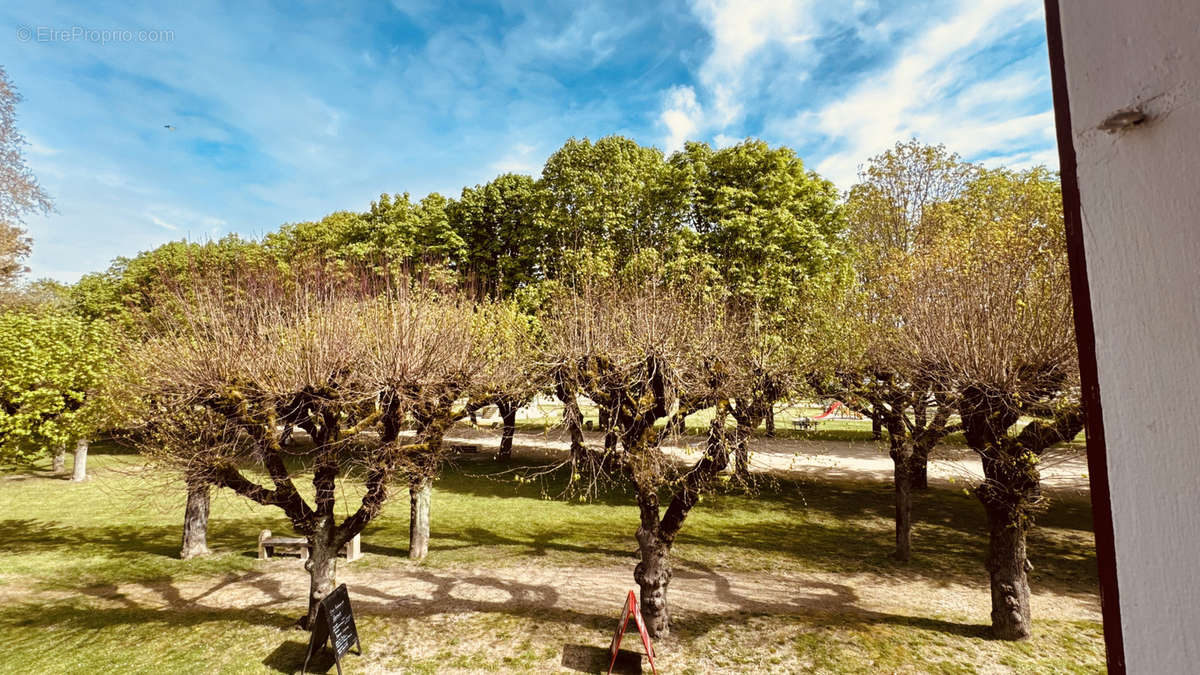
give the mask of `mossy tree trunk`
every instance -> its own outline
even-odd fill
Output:
[[[711,424],[706,453],[684,476],[665,513],[661,517],[658,490],[634,477],[640,517],[636,538],[638,542],[639,562],[635,568],[634,578],[640,589],[640,607],[651,637],[658,639],[667,637],[670,632],[670,613],[667,593],[672,578],[671,555],[672,545],[692,508],[699,503],[701,493],[712,484],[718,474],[727,467],[729,454],[724,431],[725,407],[722,403],[716,417]]]
[[[1082,409],[1076,406],[1063,408],[1055,413],[1050,424],[1036,419],[1014,435],[1008,433],[1020,418],[1020,409],[1012,395],[968,387],[961,396],[959,408],[964,432],[969,446],[981,456],[985,479],[974,491],[988,516],[989,548],[986,566],[989,573],[992,603],[992,634],[1002,640],[1023,640],[1032,636],[1032,617],[1027,561],[1026,533],[1033,526],[1034,516],[1041,500],[1039,464],[1041,455],[1051,446],[1071,439],[1082,429],[1084,418]]]

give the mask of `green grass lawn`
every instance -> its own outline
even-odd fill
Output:
[[[0,476],[0,603],[0,672],[292,672],[303,659],[306,635],[289,629],[296,613],[251,605],[221,609],[159,609],[121,598],[115,587],[134,581],[175,586],[243,577],[261,566],[253,555],[258,530],[290,531],[281,514],[225,492],[215,494],[209,540],[214,556],[186,562],[177,559],[183,499],[182,487],[143,472],[139,457],[113,453],[100,444],[92,452],[93,479],[79,485],[38,472]],[[716,574],[872,574],[889,582],[986,587],[984,519],[978,503],[959,492],[934,490],[916,495],[913,563],[904,566],[891,560],[891,492],[888,484],[775,481],[753,496],[733,492],[710,496],[691,515],[674,549],[676,570]],[[985,618],[930,609],[912,613],[849,612],[832,606],[790,611],[697,616],[677,621],[663,656],[674,672],[1003,672],[1094,672],[1103,668],[1103,646],[1099,622],[1035,617],[1036,638],[1016,645],[988,639]],[[559,491],[564,476],[543,484],[496,478],[501,466],[482,456],[466,458],[435,483],[430,557],[419,565],[406,560],[408,518],[404,491],[363,535],[364,558],[355,569],[453,576],[457,571],[530,566],[609,569],[628,566],[631,586],[637,515],[630,495],[614,490],[589,503],[567,503],[545,498]],[[510,607],[502,611],[429,612],[397,616],[367,607],[356,611],[367,656],[349,656],[350,668],[407,672],[545,671],[556,664],[565,642],[605,645],[616,617],[610,606],[584,614]],[[1071,598],[1095,598],[1097,583],[1089,506],[1084,500],[1055,500],[1030,537],[1034,590]]]

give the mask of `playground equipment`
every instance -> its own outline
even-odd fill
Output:
[[[859,420],[863,419],[863,415],[851,410],[840,401],[835,400],[819,415],[812,417],[806,417],[798,418],[793,420],[793,427],[799,429],[810,429],[815,428],[815,422],[819,420],[834,419]]]
[[[834,419],[863,419],[863,415],[855,412],[851,410],[840,401],[835,400],[828,406],[822,414],[811,418],[815,420],[827,419],[832,415]],[[840,409],[841,413],[837,413]]]

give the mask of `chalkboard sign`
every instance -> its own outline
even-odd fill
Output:
[[[331,644],[338,673],[342,673],[340,658],[354,646],[357,654],[361,655],[362,651],[357,632],[346,586],[342,584],[320,601],[315,625],[313,627],[308,650],[302,672],[306,672],[309,661],[314,654],[325,646],[327,642]]]

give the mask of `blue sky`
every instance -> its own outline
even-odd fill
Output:
[[[43,1],[6,3],[0,10],[0,61],[24,96],[18,123],[28,138],[27,160],[57,204],[55,214],[28,219],[34,243],[30,276],[67,280],[175,238],[201,240],[233,232],[258,237],[283,223],[316,219],[337,209],[363,209],[382,192],[452,195],[507,170],[538,174],[545,158],[568,138],[622,134],[669,151],[694,138],[723,146],[751,136],[796,148],[808,165],[847,189],[864,160],[905,137],[943,143],[970,159],[1021,166],[1057,163],[1041,0],[808,1],[688,0],[658,2],[439,2],[423,0],[369,3],[153,3],[116,5]]]

